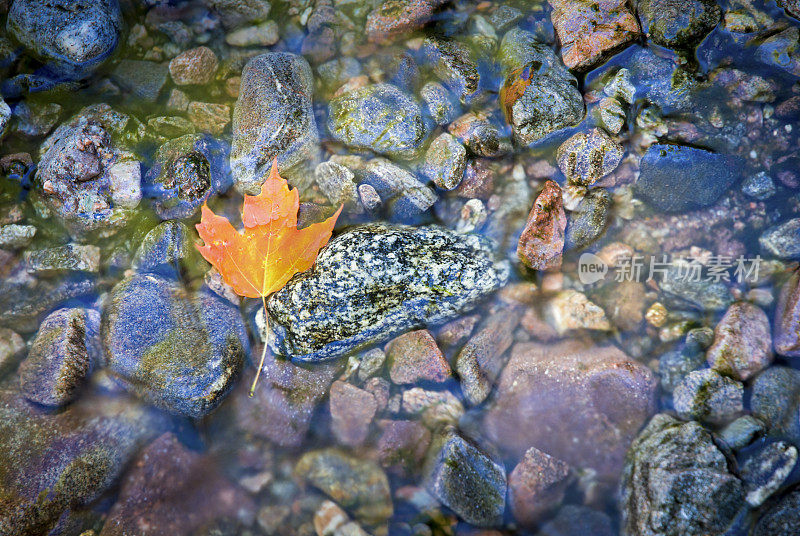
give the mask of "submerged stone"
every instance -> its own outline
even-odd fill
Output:
[[[233,134],[230,161],[236,187],[243,193],[258,194],[263,180],[267,177],[274,159],[277,158],[279,171],[301,187],[309,185],[314,174],[302,172],[304,164],[315,160],[319,138],[312,107],[313,79],[310,67],[303,57],[290,53],[277,52],[259,55],[249,61],[243,71],[239,96],[234,109],[232,129]]]
[[[779,354],[789,357],[800,357],[800,272],[796,271],[784,285],[780,293],[775,312],[774,325],[774,334],[773,338],[775,351]]]
[[[622,536],[721,536],[731,527],[738,513],[744,506],[744,492],[742,482],[730,472],[728,460],[716,445],[710,433],[694,421],[684,423],[663,413],[655,416],[632,445],[626,461],[621,487]]]
[[[508,264],[493,262],[490,244],[476,235],[464,235],[436,227],[415,228],[374,224],[354,228],[334,238],[320,253],[312,269],[295,277],[269,300],[270,325],[276,336],[271,338],[272,347],[278,354],[302,361],[316,361],[337,357],[417,327],[446,322],[476,306],[479,302],[507,282]]]
[[[455,433],[449,432],[431,448],[432,453],[426,465],[426,486],[434,496],[451,509],[462,519],[473,525],[482,526],[494,526],[500,524],[504,512],[507,483],[505,469],[475,446]]]
[[[763,232],[759,239],[760,246],[768,255],[781,259],[792,260],[796,260],[800,259],[800,218],[794,218],[774,227],[770,228]]]
[[[428,133],[419,104],[408,94],[391,84],[381,83],[366,86],[349,91],[331,100],[329,106],[328,128],[334,138],[347,146],[357,149],[368,149],[380,154],[404,158],[413,158],[419,152]]]
[[[21,390],[28,400],[47,406],[60,406],[68,403],[76,398],[91,372],[100,363],[102,350],[99,336],[100,316],[97,311],[79,308],[64,308],[51,313],[42,323],[26,359],[22,363],[19,370]]]
[[[640,176],[635,185],[635,192],[656,208],[665,212],[683,212],[703,208],[713,204],[738,180],[740,172],[735,158],[688,146],[657,144],[651,146],[641,160],[640,167]]]
[[[122,281],[111,292],[110,303],[105,312],[102,329],[108,366],[124,386],[143,398],[170,411],[193,417],[203,416],[217,407],[228,393],[243,367],[249,344],[238,308],[209,291],[202,290],[192,297],[178,284],[154,274],[136,274]]]
[[[720,22],[723,12],[714,0],[643,0],[638,3],[638,12],[644,29],[648,37],[657,44],[672,49],[690,48],[698,43]]]

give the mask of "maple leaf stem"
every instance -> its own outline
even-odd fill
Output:
[[[258,382],[263,366],[269,344],[269,315],[267,310],[266,297],[262,296],[262,301],[265,318],[265,339],[261,357],[255,378],[250,389],[249,396],[251,399],[254,395],[256,386]]]

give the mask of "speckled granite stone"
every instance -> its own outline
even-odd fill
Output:
[[[489,242],[476,235],[464,235],[436,227],[417,228],[377,224],[357,227],[338,236],[321,252],[312,270],[295,277],[269,300],[270,326],[276,336],[271,338],[274,352],[301,361],[317,361],[336,357],[418,327],[445,322],[472,308],[482,299],[505,284],[509,270],[507,263],[494,263]]]

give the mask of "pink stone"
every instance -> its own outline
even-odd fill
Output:
[[[561,188],[553,181],[549,180],[545,182],[544,188],[537,198],[529,215],[527,223],[518,243],[517,253],[522,262],[531,269],[542,270],[559,269],[561,266],[567,220],[562,201]]]

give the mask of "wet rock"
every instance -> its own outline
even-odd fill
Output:
[[[58,121],[62,108],[60,104],[54,103],[44,103],[33,101],[22,101],[14,108],[14,116],[17,120],[14,129],[17,133],[29,138],[36,138],[47,135],[51,131]]]
[[[757,419],[749,415],[745,415],[735,420],[725,427],[719,434],[720,439],[730,448],[734,450],[740,450],[752,443],[755,438],[763,433],[764,427],[762,423]]]
[[[377,43],[382,43],[394,40],[423,27],[432,19],[437,7],[445,2],[441,0],[385,0],[367,16],[365,31],[370,42]]]
[[[197,272],[197,265],[201,263],[194,242],[197,234],[181,222],[171,220],[162,223],[153,228],[142,240],[140,245],[132,260],[132,268],[142,273],[148,272],[171,276],[178,276],[184,271]]]
[[[231,115],[229,106],[225,104],[202,102],[192,102],[188,105],[187,114],[190,120],[200,132],[206,132],[218,136],[225,130],[230,121]]]
[[[382,421],[378,423],[382,430],[376,449],[379,462],[384,467],[391,471],[406,474],[416,472],[422,463],[431,441],[431,435],[428,429],[417,421],[395,420]]]
[[[577,2],[565,0],[549,0],[553,10],[551,14],[552,23],[557,33],[562,47],[561,54],[565,65],[571,69],[587,70],[596,65],[606,56],[630,43],[640,36],[639,24],[625,1],[617,0],[599,2],[588,0],[582,0]]]
[[[566,250],[581,249],[591,244],[603,235],[608,225],[613,204],[612,196],[608,191],[602,188],[592,188],[581,199],[573,210],[567,213],[567,224],[565,238],[565,246]]]
[[[433,445],[425,468],[427,489],[440,501],[455,512],[464,521],[477,526],[494,526],[500,524],[504,512],[507,484],[505,471],[502,465],[494,461],[478,448],[454,432],[448,432]]]
[[[626,113],[618,99],[606,97],[601,100],[598,104],[598,111],[601,123],[611,134],[619,134],[625,125],[626,119]]]
[[[382,205],[382,201],[375,188],[369,184],[362,184],[358,186],[359,201],[366,211],[370,213],[374,213],[378,211]]]
[[[258,385],[252,398],[249,397],[249,382],[241,382],[230,398],[230,402],[221,408],[217,414],[221,420],[234,422],[237,428],[282,447],[296,447],[302,443],[311,425],[317,406],[328,393],[332,383],[341,371],[341,367],[334,363],[316,365],[312,368],[299,367],[284,359],[277,358],[268,352]],[[227,407],[231,408],[232,415],[230,419],[225,411]],[[260,352],[254,351],[254,356]]]
[[[448,124],[454,120],[460,113],[460,109],[450,93],[445,87],[436,82],[428,82],[420,89],[420,96],[425,105],[425,110],[428,116],[438,125],[443,126]]]
[[[622,534],[628,536],[722,535],[732,524],[737,514],[744,504],[744,493],[741,481],[729,472],[728,461],[714,443],[711,435],[695,422],[684,423],[664,414],[658,414],[650,422],[633,444],[624,469],[621,498]]]
[[[161,145],[154,156],[153,164],[145,176],[144,185],[145,195],[154,200],[153,205],[158,216],[165,220],[188,218],[195,214],[199,208],[208,197],[223,193],[229,189],[232,183],[228,171],[227,160],[228,154],[225,146],[209,136],[198,134],[188,134],[170,140]]]
[[[308,186],[313,175],[304,171],[306,165],[317,159],[319,137],[312,107],[313,78],[309,65],[302,57],[289,53],[276,52],[259,55],[249,61],[243,70],[240,92],[234,109],[232,129],[231,169],[237,189],[245,193],[256,195],[275,158],[277,158],[279,172],[290,179],[296,187],[303,188]]]
[[[191,451],[184,447],[173,434],[168,433],[161,436],[148,446],[134,462],[122,484],[119,497],[110,512],[99,536],[119,536],[146,531],[154,536],[189,536],[216,523],[226,521],[243,528],[251,523],[255,516],[255,506],[246,493],[227,480],[208,457]]]
[[[8,124],[12,114],[11,109],[7,103],[0,97],[0,140],[5,132],[6,127]]]
[[[675,389],[673,395],[673,402],[676,412],[681,418],[697,420],[717,424],[723,424],[729,422],[743,411],[743,386],[740,382],[724,376],[711,369],[704,369],[689,373]]]
[[[576,134],[563,143],[559,148],[557,154],[558,166],[570,182],[586,186],[590,186],[613,171],[619,164],[623,155],[623,148],[602,130],[596,127],[588,131]]]
[[[32,332],[38,329],[39,321],[44,314],[71,299],[86,296],[95,291],[97,286],[97,278],[92,274],[81,272],[69,272],[53,278],[40,278],[34,279],[30,276],[26,278],[0,278],[0,324],[7,326],[12,326],[17,330],[24,332]]]
[[[647,304],[646,289],[642,283],[637,281],[621,281],[612,284],[610,283],[600,288],[592,297],[604,310],[611,323],[622,331],[636,331],[644,319],[644,312]]]
[[[514,332],[521,319],[521,307],[515,306],[508,306],[489,317],[479,329],[466,343],[457,356],[455,362],[455,369],[459,376],[463,394],[468,403],[475,405],[482,403],[488,396],[505,364],[504,353],[512,345]]]
[[[83,3],[43,2],[36,0],[15,0],[8,14],[7,30],[39,59],[54,66],[59,74],[68,79],[78,79],[88,74],[107,58],[116,47],[122,23],[119,3],[115,0],[101,0]]]
[[[395,338],[386,345],[385,350],[390,372],[390,377],[395,384],[414,384],[421,381],[444,382],[451,376],[450,367],[432,335],[429,331],[424,329],[409,332]]]
[[[22,357],[27,349],[25,342],[19,334],[7,328],[0,328],[0,378],[4,377],[6,373],[15,368],[20,357]]]
[[[28,272],[43,275],[52,275],[60,272],[69,271],[98,272],[100,263],[100,249],[96,246],[71,243],[67,245],[41,249],[29,250],[24,252],[23,256]]]
[[[712,0],[643,0],[638,3],[638,12],[644,30],[648,38],[657,44],[665,47],[674,49],[691,48],[698,43],[720,22],[722,13],[720,7]]]
[[[334,139],[354,149],[368,149],[377,153],[402,158],[412,158],[418,154],[427,135],[427,131],[419,104],[409,95],[392,84],[380,83],[357,88],[333,98],[329,104],[328,128]]]
[[[331,387],[330,392],[330,408],[332,419],[332,429],[337,440],[344,445],[355,446],[363,443],[367,436],[371,422],[377,410],[377,404],[372,394],[351,384],[341,381],[335,381]]]
[[[354,179],[354,174],[347,167],[332,161],[320,163],[315,170],[315,180],[320,189],[331,202],[335,205],[345,205],[350,210],[361,207],[357,189],[357,184]]]
[[[691,265],[696,261],[688,262],[684,260],[674,260],[667,268],[662,278],[660,286],[661,290],[669,295],[673,296],[683,303],[697,309],[704,310],[720,311],[725,309],[733,303],[733,297],[728,287],[724,282],[706,278],[687,277],[686,274],[699,267]]]
[[[796,18],[800,19],[800,2],[797,0],[778,0],[778,5],[784,8],[788,13]]]
[[[41,412],[17,393],[6,389],[0,392],[0,466],[4,468],[0,476],[0,494],[3,498],[0,510],[0,534],[35,536],[51,533],[63,512],[92,502],[110,489],[139,448],[166,427],[164,419],[129,399],[105,395],[95,391],[59,413]]]
[[[703,365],[705,356],[701,353],[681,351],[675,351],[666,353],[660,357],[658,371],[661,381],[661,387],[668,392],[673,392],[675,388],[679,385],[688,374],[698,369]]]
[[[202,290],[192,297],[181,287],[167,279],[151,274],[137,274],[124,280],[114,287],[104,316],[102,329],[108,367],[125,387],[145,399],[172,412],[198,418],[214,410],[228,393],[243,367],[249,344],[238,309],[209,291]]]
[[[508,477],[509,498],[508,502],[515,519],[521,524],[528,526],[533,525],[545,514],[563,501],[565,491],[570,481],[570,468],[568,464],[535,448],[530,448]]]
[[[741,469],[741,477],[744,483],[747,504],[755,508],[761,506],[772,494],[780,488],[795,466],[798,454],[796,448],[784,442],[780,441],[768,445],[756,453],[744,463]]]
[[[543,525],[537,536],[573,536],[583,534],[590,534],[594,536],[612,536],[616,534],[608,516],[601,512],[584,506],[564,505],[558,512],[555,518]]]
[[[270,324],[276,335],[273,348],[278,354],[304,361],[314,361],[336,357],[416,327],[448,321],[470,309],[486,296],[504,284],[508,275],[508,266],[503,263],[494,264],[488,243],[476,235],[462,235],[436,227],[414,228],[376,224],[354,228],[334,238],[320,254],[311,270],[295,278],[268,301]],[[297,312],[302,303],[303,315]]]
[[[611,326],[603,309],[588,299],[586,295],[572,289],[567,289],[560,292],[547,302],[545,316],[558,334],[562,335],[570,331],[579,329],[606,331],[611,330]]]
[[[153,103],[157,100],[169,76],[169,69],[167,65],[151,61],[124,59],[118,63],[111,74],[112,80],[123,89],[130,92],[135,97]]]
[[[204,85],[209,83],[213,78],[215,74],[219,63],[216,55],[209,47],[201,46],[183,52],[171,60],[169,64],[169,71],[173,81],[177,86],[198,85]]]
[[[28,245],[32,240],[36,232],[36,227],[28,225],[10,224],[0,227],[0,248],[5,249],[21,249]]]
[[[462,180],[466,167],[466,148],[452,135],[444,132],[433,141],[426,152],[424,166],[421,173],[435,183],[437,187],[446,190],[451,190],[457,187]]]
[[[99,336],[100,316],[98,312],[90,309],[76,308],[66,308],[55,311],[46,317],[42,323],[25,360],[21,363],[19,371],[21,390],[28,400],[46,406],[62,406],[74,400],[79,394],[92,370],[101,362],[102,350]]]
[[[769,365],[772,360],[772,343],[769,320],[766,315],[758,306],[745,302],[736,302],[729,308],[715,329],[715,339],[707,354],[707,361],[714,370],[738,380],[746,380]]]
[[[484,115],[470,112],[454,120],[448,127],[448,131],[458,139],[458,141],[465,145],[470,153],[477,156],[492,157],[497,156],[502,153],[504,149],[501,145],[500,135],[497,127],[490,122]]]
[[[758,375],[753,383],[750,403],[753,415],[766,424],[770,434],[785,436],[795,443],[800,442],[800,372],[789,368],[778,366],[774,366],[767,369]]]
[[[514,29],[506,33],[501,43],[499,56],[506,70],[506,80],[501,104],[508,122],[512,126],[515,141],[521,145],[527,145],[539,140],[553,132],[579,123],[585,117],[585,109],[582,96],[576,85],[576,80],[563,66],[549,47],[538,42],[532,33],[517,29]],[[532,66],[527,74],[524,69],[528,66]]]
[[[762,234],[759,238],[759,243],[762,249],[768,254],[779,259],[794,260],[800,259],[800,218],[796,218],[787,221],[779,225],[766,230]]]
[[[613,346],[589,346],[576,340],[568,340],[551,345],[536,343],[520,343],[513,347],[510,360],[502,372],[494,400],[483,421],[488,435],[498,446],[510,454],[520,457],[532,446],[547,453],[558,453],[559,458],[576,467],[590,467],[596,471],[601,479],[617,479],[628,446],[643,423],[653,411],[656,382],[650,370],[637,363]],[[536,426],[520,427],[519,422],[537,422]]]
[[[800,39],[800,31],[797,27],[790,26],[790,27],[764,40],[758,47],[756,53],[756,57],[766,65],[776,67],[794,76],[800,76],[800,47],[798,47],[798,39]]]
[[[530,213],[525,227],[520,237],[517,247],[517,256],[528,267],[535,270],[546,270],[557,269],[561,267],[567,221],[563,206],[561,188],[553,181],[547,180],[543,189],[536,199]]]
[[[800,357],[800,272],[796,271],[784,285],[780,293],[775,312],[773,340],[775,350],[778,354],[790,357]]]
[[[300,459],[295,467],[295,473],[352,513],[358,519],[369,524],[376,524],[384,522],[393,514],[393,508],[388,480],[382,469],[372,462],[364,459],[354,457],[332,448],[306,452]]]
[[[640,161],[640,176],[635,185],[635,193],[663,212],[683,212],[703,208],[713,204],[726,191],[735,183],[739,176],[736,159],[702,149],[686,146],[657,144],[651,146]]]
[[[765,172],[760,172],[745,179],[742,184],[742,192],[749,197],[759,200],[765,200],[773,196],[777,190],[773,179]]]
[[[204,0],[204,3],[218,15],[222,23],[226,29],[231,29],[266,20],[269,15],[271,7],[271,2],[264,0]]]
[[[112,142],[109,132],[102,126],[92,121],[80,120],[75,126],[63,125],[46,141],[36,176],[36,183],[43,202],[65,226],[73,236],[82,236],[94,230],[110,231],[124,224],[131,209],[137,206],[141,198],[141,172],[140,165],[133,155],[117,148]]]
[[[239,29],[227,34],[225,38],[226,43],[232,46],[241,47],[249,47],[254,46],[261,47],[265,47],[273,45],[278,42],[280,37],[278,24],[273,21],[266,21],[264,23]]]
[[[477,92],[480,80],[480,76],[476,63],[470,56],[469,49],[464,45],[456,41],[432,37],[427,37],[423,44],[423,52],[433,67],[433,71],[454,94],[458,95],[462,102],[466,101]]]
[[[372,160],[362,169],[358,172],[361,183],[359,189],[363,186],[371,186],[380,198],[382,204],[386,206],[390,220],[403,223],[414,223],[421,219],[423,214],[437,201],[438,197],[434,191],[405,169],[383,158],[377,158]]]
[[[766,511],[760,518],[756,524],[753,534],[755,536],[793,536],[800,523],[800,491],[795,491],[788,494]]]
[[[331,91],[336,90],[351,79],[358,77],[362,72],[362,67],[360,62],[355,58],[344,56],[345,57],[336,58],[322,64],[317,67],[317,72],[324,86]]]

